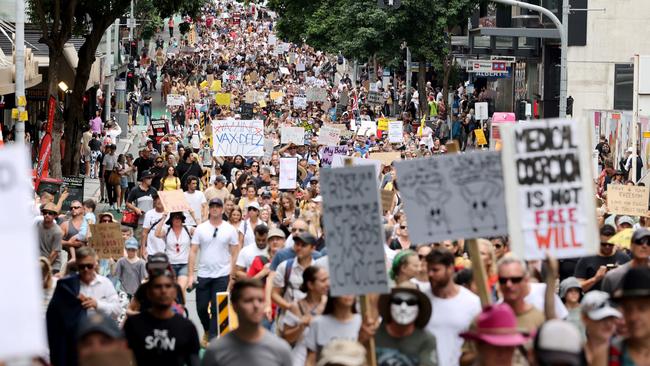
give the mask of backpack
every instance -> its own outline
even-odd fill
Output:
[[[293,265],[295,258],[291,258],[286,261],[287,262],[285,270],[284,279],[284,283],[285,285],[282,292],[282,293],[283,298],[287,290],[291,285],[289,281],[291,274]]]

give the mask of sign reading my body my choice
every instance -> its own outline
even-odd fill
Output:
[[[579,132],[587,130],[579,122],[567,120],[549,120],[532,123],[521,123],[503,128],[503,159],[509,232],[514,251],[526,259],[540,259],[545,257],[545,252],[549,251],[558,258],[580,257],[597,253],[598,239],[595,218],[595,206],[590,163],[590,152],[586,134]]]

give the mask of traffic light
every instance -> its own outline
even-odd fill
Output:
[[[567,99],[566,111],[566,115],[574,116],[573,115],[573,105],[574,99],[570,95]]]

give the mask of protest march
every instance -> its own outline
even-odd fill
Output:
[[[368,72],[352,76],[338,56],[282,40],[275,32],[276,14],[261,4],[220,0],[204,6],[188,32],[176,38],[171,17],[155,56],[143,51],[133,63],[158,66],[154,77],[135,86],[134,99],[158,99],[166,110],[160,117],[141,112],[143,103],[129,103],[129,128],[141,135],[136,156],[117,153],[112,121],[81,138],[88,148],[80,177],[101,183],[97,197],[83,196],[83,184],[70,179],[65,189],[32,182],[26,149],[10,144],[0,147],[0,242],[5,243],[0,290],[8,296],[0,307],[0,365],[173,365],[206,366],[273,365],[293,366],[650,365],[650,190],[635,174],[631,162],[639,157],[633,148],[618,162],[604,137],[596,142],[587,120],[547,119],[493,123],[482,93],[461,87],[450,91],[454,105],[443,99],[440,87],[427,83],[421,96],[399,76],[391,84],[371,78]],[[422,111],[417,98],[426,98],[428,109]]]

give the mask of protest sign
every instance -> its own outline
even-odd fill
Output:
[[[276,45],[277,41],[277,37],[275,35],[271,34],[267,37],[267,41],[268,45]]]
[[[535,260],[545,258],[545,252],[549,251],[557,258],[583,257],[597,253],[599,240],[596,222],[595,207],[590,157],[591,151],[587,140],[589,135],[581,132],[589,130],[585,123],[568,120],[538,120],[533,123],[529,122],[501,126],[503,171],[504,175],[508,221],[508,228],[512,250],[526,260]]]
[[[487,142],[483,129],[475,129],[474,132],[476,137],[476,141],[477,145],[481,146],[483,145],[487,145]]]
[[[380,161],[381,163],[385,165],[389,165],[393,163],[393,161],[402,159],[401,158],[401,153],[399,152],[375,152],[369,154],[369,159],[372,159]]]
[[[258,100],[257,91],[247,91],[245,95],[244,101],[247,103],[253,104],[254,103]]]
[[[611,184],[607,186],[607,208],[610,213],[618,215],[643,216],[648,216],[649,187],[643,186],[619,185]]]
[[[281,100],[284,95],[284,93],[280,91],[271,91],[270,94],[270,99],[274,101],[276,101],[279,99]]]
[[[386,190],[382,189],[381,192],[382,211],[389,211],[392,205],[393,200],[394,196],[394,192],[389,190]]]
[[[244,119],[249,119],[253,118],[254,112],[254,107],[252,103],[242,103],[241,106],[241,118]]]
[[[210,87],[211,91],[216,92],[221,91],[222,87],[222,81],[220,80],[213,80]]]
[[[402,143],[403,141],[403,130],[402,121],[389,121],[388,128],[388,135],[389,143]]]
[[[30,182],[32,174],[28,151],[20,145],[4,145],[0,151],[0,225],[0,241],[3,245],[3,254],[0,258],[0,292],[16,299],[1,301],[0,306],[0,327],[4,333],[0,346],[0,360],[9,360],[15,357],[29,359],[36,355],[47,354],[46,332],[43,309],[43,290],[41,272],[38,264],[39,246],[32,207],[28,202],[33,202],[34,198]],[[45,251],[49,254],[49,249]]]
[[[336,169],[325,169],[321,171],[321,193],[323,197],[323,217],[324,231],[328,239],[328,250],[330,281],[330,291],[333,296],[350,295],[358,295],[370,293],[388,293],[388,284],[384,254],[384,236],[379,193],[375,169],[371,166],[356,166]]]
[[[340,131],[338,128],[327,125],[322,125],[319,132],[318,143],[319,145],[334,146],[339,144],[340,138]]]
[[[377,130],[384,131],[388,130],[389,122],[390,121],[386,118],[379,118],[377,121]]]
[[[121,258],[124,254],[124,240],[121,233],[121,227],[119,223],[113,222],[111,223],[93,224],[89,225],[92,236],[90,241],[90,245],[96,252],[100,259],[116,259]]]
[[[301,127],[295,127],[281,126],[281,143],[286,144],[293,143],[297,145],[304,145],[305,128]]]
[[[265,140],[264,147],[264,154],[263,158],[267,163],[271,160],[274,149],[274,143],[273,139],[270,138]]]
[[[404,200],[404,208],[409,224],[409,234],[412,241],[417,244],[434,242],[449,239],[464,238],[469,239],[485,236],[502,235],[507,233],[501,159],[498,152],[474,152],[465,154],[443,155],[438,157],[395,162],[400,191]]]
[[[307,99],[306,97],[296,96],[293,99],[293,107],[297,109],[305,109],[307,106]]]
[[[306,90],[306,94],[307,102],[323,102],[327,101],[327,97],[328,95],[327,90],[323,88],[311,87]]]
[[[332,163],[332,159],[334,155],[339,155],[346,156],[348,151],[348,146],[326,146],[321,149],[319,153],[320,157],[321,166],[325,167],[329,167]]]
[[[303,63],[297,63],[296,66],[296,71],[299,72],[304,72],[305,70],[305,64]]]
[[[63,202],[62,207],[62,211],[66,211],[70,210],[70,205],[72,201],[84,202],[84,182],[85,180],[83,176],[65,176],[62,177],[63,183],[61,189],[67,189],[69,194],[65,201]]]
[[[279,179],[279,189],[295,189],[298,183],[297,180],[297,172],[298,168],[297,164],[298,160],[295,158],[288,157],[290,158],[280,158]]]
[[[259,120],[236,120],[231,119],[227,120],[214,120],[212,125],[213,131],[213,147],[215,156],[234,156],[238,155],[247,156],[264,156],[264,130],[263,121]]]
[[[488,103],[486,102],[476,102],[475,105],[475,119],[480,121],[483,120],[487,120],[488,118]]]
[[[377,178],[381,170],[381,162],[378,160],[361,158],[357,157],[352,157],[353,164],[356,166],[367,165],[373,166],[375,170]],[[339,168],[345,166],[345,161],[350,158],[343,155],[333,155],[332,158],[331,168]],[[378,180],[377,185],[381,184]]]
[[[155,141],[158,145],[160,144],[163,137],[168,134],[168,128],[167,121],[164,119],[153,119],[149,122],[151,123]]]
[[[160,191],[158,192],[160,199],[165,211],[170,212],[182,212],[191,210],[191,207],[188,202],[182,190],[172,190],[170,191]]]
[[[167,97],[167,101],[166,105],[169,106],[181,106],[183,105],[186,98],[182,95],[176,94],[168,94]]]
[[[357,131],[358,136],[359,135],[368,136],[377,134],[377,125],[375,121],[361,119],[361,124]]]
[[[285,75],[289,75],[290,73],[289,69],[285,67],[280,67],[279,69],[280,73]]]
[[[230,106],[231,100],[231,94],[229,93],[217,93],[215,98],[217,105],[224,106]]]
[[[367,100],[368,104],[376,105],[380,105],[384,102],[382,94],[378,92],[377,92],[372,91],[367,94]]]

